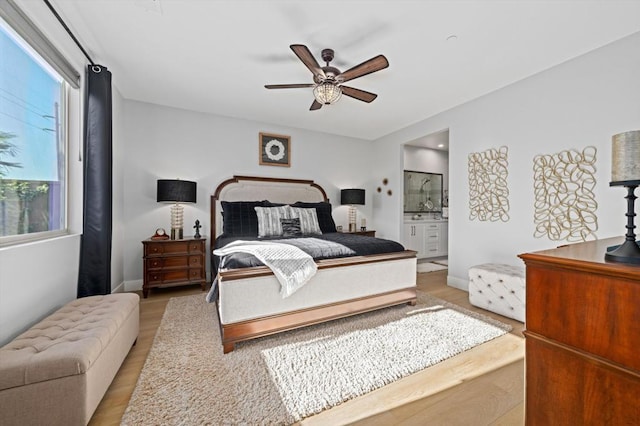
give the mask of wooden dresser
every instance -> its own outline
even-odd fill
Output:
[[[625,240],[621,237],[570,245],[549,250],[519,255],[526,263],[526,385],[526,425],[631,425],[640,423],[640,266],[605,262],[604,255],[608,246],[620,244]]]
[[[159,287],[200,284],[204,291],[206,286],[206,265],[205,261],[206,245],[206,238],[193,239],[188,237],[180,240],[157,240],[147,239],[142,241],[144,248],[144,256],[143,295],[145,299],[148,295],[150,288]]]

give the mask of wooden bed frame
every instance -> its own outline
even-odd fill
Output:
[[[245,320],[223,323],[222,286],[238,283],[247,283],[274,276],[268,267],[256,267],[222,271],[218,272],[218,285],[221,290],[219,299],[216,304],[224,353],[233,351],[236,343],[242,341],[378,309],[405,303],[415,305],[416,301],[415,273],[416,261],[416,251],[406,250],[401,252],[334,259],[321,260],[317,262],[318,272],[306,286],[313,285],[314,280],[320,281],[328,276],[335,276],[336,272],[348,271],[353,278],[354,268],[379,268],[402,268],[405,276],[412,273],[412,279],[400,288],[359,297],[320,304]],[[211,198],[211,206],[210,225],[212,250],[216,238],[222,231],[221,201],[247,201],[266,200],[285,203],[329,201],[323,188],[310,180],[286,179],[243,176],[236,176],[219,184]],[[212,277],[216,274],[211,257]],[[248,304],[260,302],[247,300]]]

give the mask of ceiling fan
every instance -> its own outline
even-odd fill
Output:
[[[289,46],[297,56],[313,74],[313,84],[287,84],[265,85],[266,89],[307,88],[313,88],[315,98],[309,110],[318,110],[324,105],[332,104],[338,101],[343,94],[358,100],[369,103],[376,99],[377,95],[366,91],[343,85],[347,81],[387,68],[389,64],[385,56],[379,55],[349,69],[345,73],[330,65],[334,57],[334,50],[325,48],[321,53],[322,59],[327,65],[322,68],[305,45],[295,44]]]

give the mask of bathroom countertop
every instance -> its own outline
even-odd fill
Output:
[[[425,218],[419,219],[415,219],[405,218],[403,223],[437,223],[448,222],[448,218],[439,219]]]

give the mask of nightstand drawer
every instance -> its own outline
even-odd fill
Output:
[[[188,248],[189,253],[204,253],[205,251],[205,240],[200,240],[202,241],[198,241],[190,242]]]
[[[149,283],[162,283],[176,281],[183,281],[188,279],[189,275],[188,270],[184,269],[168,271],[149,272],[147,275]]]
[[[198,267],[202,265],[202,257],[199,255],[192,255],[188,256],[171,256],[152,258],[146,259],[146,264],[147,270],[159,270],[167,268],[170,268]]]
[[[152,242],[145,245],[145,256],[152,256],[157,255],[159,256],[167,254],[187,254],[189,251],[189,243],[181,241],[172,241],[168,242],[165,241],[161,242]]]
[[[196,280],[205,279],[204,273],[204,269],[200,268],[196,268],[198,269],[189,269],[189,280]]]
[[[190,267],[199,267],[203,265],[202,262],[202,257],[198,255],[192,255],[194,256],[189,256],[188,261]]]
[[[143,296],[147,297],[150,287],[169,286],[186,285],[198,283],[205,289],[206,282],[205,261],[205,255],[206,239],[187,238],[182,240],[143,240],[144,250],[144,271]]]
[[[147,278],[149,284],[169,283],[199,280],[204,279],[203,272],[200,268],[195,269],[188,269],[166,270],[162,270],[155,272],[147,272]]]

